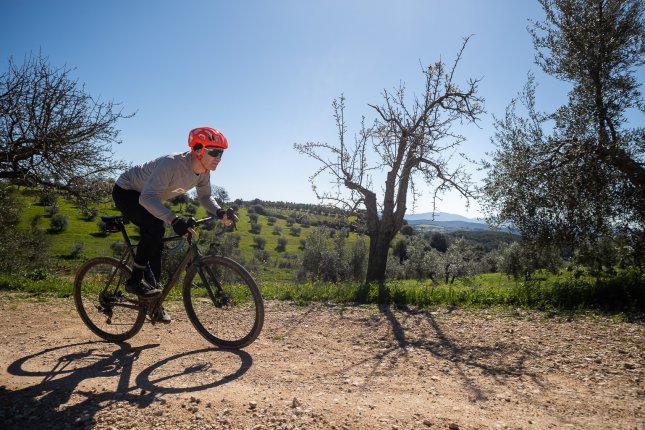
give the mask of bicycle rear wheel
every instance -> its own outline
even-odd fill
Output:
[[[131,270],[116,259],[109,257],[96,257],[83,264],[77,272],[74,285],[74,296],[76,308],[81,318],[87,327],[98,336],[109,341],[124,341],[134,336],[141,328],[145,320],[145,308],[141,306],[136,295],[125,292],[125,282],[130,276]]]
[[[264,322],[264,306],[260,291],[254,279],[240,264],[226,257],[214,256],[201,257],[199,265],[193,265],[186,274],[183,287],[183,301],[188,316],[192,324],[203,337],[215,345],[224,348],[242,348],[252,343],[260,333]]]

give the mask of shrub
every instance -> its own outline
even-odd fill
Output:
[[[275,249],[278,252],[283,252],[286,250],[286,246],[288,242],[288,240],[286,237],[282,236],[278,238],[278,243]]]
[[[50,274],[47,268],[35,268],[35,269],[23,273],[24,277],[33,281],[35,281],[44,280],[48,278]]]
[[[39,204],[43,206],[57,206],[58,195],[57,195],[55,191],[51,190],[46,190],[46,189],[41,191],[39,198]]]
[[[272,235],[280,235],[283,229],[281,226],[277,225],[275,225],[273,231]]]
[[[104,235],[108,234],[107,233],[107,224],[102,220],[98,220],[96,224],[97,224],[98,232]]]
[[[49,206],[45,207],[45,212],[46,216],[51,218],[52,217],[60,212],[60,208],[56,205],[51,205],[53,206]]]
[[[401,235],[410,236],[414,235],[414,230],[412,226],[408,225],[404,225],[400,230]]]
[[[254,205],[249,209],[253,212],[260,215],[266,215],[266,212],[263,206],[259,204],[255,204],[257,205]]]
[[[301,232],[301,227],[293,226],[292,226],[290,230],[290,234],[295,237],[299,236]]]
[[[98,214],[98,209],[96,208],[87,208],[82,210],[82,217],[89,221],[93,220]]]
[[[260,236],[254,236],[253,239],[254,245],[256,249],[260,249],[260,250],[264,249],[267,240]]]
[[[27,232],[18,230],[17,227],[20,221],[21,206],[10,188],[0,184],[0,273],[15,273],[21,271],[28,271],[38,268],[46,269],[49,263],[47,258],[49,243],[49,239],[45,232],[37,228],[33,228]],[[32,226],[39,222],[32,220]]]
[[[359,237],[354,243],[351,248],[350,253],[350,261],[349,259],[350,270],[355,281],[359,281],[364,279],[366,272],[366,267],[368,251],[368,248],[363,237]]]
[[[262,225],[255,223],[251,223],[251,227],[250,232],[253,234],[260,234]]]
[[[18,249],[14,250],[12,258],[15,258],[16,264],[21,264],[25,267],[46,268],[51,264],[48,255],[51,239],[43,230],[37,229],[22,237]]]
[[[254,261],[255,260],[259,262],[266,263],[270,260],[270,256],[269,252],[262,249],[255,249],[253,253],[254,257]]]
[[[42,215],[38,213],[34,215],[30,222],[30,228],[33,230],[35,230],[39,228],[40,222],[42,218]]]
[[[249,216],[249,220],[251,224],[257,224],[258,222],[258,215],[255,213],[251,213],[250,211],[248,215]]]
[[[52,229],[59,232],[66,230],[69,225],[69,217],[65,215],[58,213],[51,217],[50,224]]]
[[[387,279],[391,280],[396,279],[406,279],[406,269],[410,262],[406,261],[402,263],[398,257],[392,254],[389,254],[387,259],[386,268],[386,275]]]
[[[345,243],[345,239],[343,235],[338,235],[332,239],[330,236],[330,229],[326,227],[321,227],[314,230],[310,236],[306,240],[306,245],[303,253],[302,268],[298,275],[298,280],[310,279],[331,282],[337,282],[349,279],[350,275],[349,270],[349,265],[346,256]]]
[[[283,269],[288,269],[293,270],[298,268],[300,264],[298,260],[298,255],[286,252],[278,262],[277,264],[278,268]]]
[[[83,241],[75,241],[70,251],[69,256],[71,258],[76,258],[80,257],[84,249],[85,245]]]
[[[277,220],[276,217],[272,216],[269,216],[267,219],[267,224],[270,225],[274,225]]]

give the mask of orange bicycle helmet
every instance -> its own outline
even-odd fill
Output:
[[[215,147],[223,149],[228,149],[228,144],[226,138],[221,131],[210,127],[199,127],[190,131],[188,138],[188,146],[199,156],[203,155],[204,148],[209,147]]]

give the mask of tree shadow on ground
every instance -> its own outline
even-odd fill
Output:
[[[21,358],[8,365],[7,372],[13,376],[44,379],[34,385],[13,391],[0,385],[0,421],[3,429],[60,428],[83,427],[92,428],[96,413],[109,405],[123,402],[141,408],[148,407],[165,394],[201,391],[228,383],[242,376],[252,365],[252,359],[247,352],[209,348],[186,352],[162,359],[140,372],[132,383],[133,364],[146,350],[157,348],[159,344],[151,344],[134,347],[127,343],[86,342],[53,347]],[[206,379],[203,374],[198,383],[194,375],[205,370],[202,365],[188,365],[173,363],[172,374],[156,379],[151,378],[154,372],[176,360],[198,355],[203,353],[232,354],[238,357],[241,363],[238,370],[226,375],[219,375],[209,372]],[[112,388],[96,389],[101,384],[95,384],[88,392],[86,380],[101,378]],[[173,386],[173,377],[184,376],[181,386]]]
[[[470,370],[478,370],[481,375],[489,378],[501,385],[507,384],[510,379],[516,380],[521,377],[528,377],[538,385],[542,385],[542,379],[526,367],[526,361],[537,355],[530,350],[520,349],[513,345],[496,343],[483,345],[455,339],[448,334],[437,319],[428,311],[401,306],[397,308],[404,317],[421,317],[419,321],[426,322],[428,329],[421,335],[410,336],[392,307],[380,304],[379,309],[389,324],[394,343],[383,351],[349,367],[354,368],[372,363],[372,370],[366,378],[366,384],[382,370],[381,364],[389,357],[395,361],[400,355],[407,359],[411,350],[428,354],[437,359],[444,361],[450,374],[458,376],[454,380],[460,380],[463,386],[470,394],[472,401],[483,401],[488,399],[491,393],[487,393],[487,389]],[[434,371],[441,371],[438,367]],[[343,369],[344,373],[349,369]]]

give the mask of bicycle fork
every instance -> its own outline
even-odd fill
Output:
[[[202,265],[198,262],[197,271],[209,297],[215,307],[222,308],[230,303],[230,299],[224,291],[220,283],[210,267]],[[215,287],[215,292],[214,290],[213,286]]]

